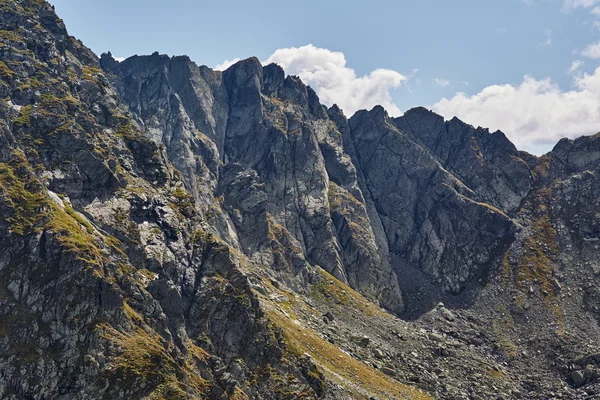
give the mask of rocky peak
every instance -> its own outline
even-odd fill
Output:
[[[552,160],[553,168],[567,174],[571,174],[588,170],[597,170],[600,165],[600,133],[592,136],[578,138],[574,140],[565,138],[560,140],[549,154]]]
[[[278,64],[273,63],[268,65],[263,68],[263,86],[262,90],[265,95],[270,96],[276,96],[278,92],[283,85],[285,78],[285,73],[283,69]]]

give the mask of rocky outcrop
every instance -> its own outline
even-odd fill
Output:
[[[394,312],[403,312],[402,297],[385,248],[378,248],[372,231],[364,219],[352,221],[342,217],[340,212],[364,218],[366,214],[363,197],[357,181],[356,170],[342,144],[342,136],[313,91],[295,77],[285,77],[283,69],[274,64],[263,67],[257,59],[253,58],[237,63],[222,74],[193,64],[188,58],[177,57],[172,59],[157,54],[147,57],[133,57],[117,65],[109,54],[102,56],[101,62],[132,111],[150,132],[161,132],[161,136],[150,136],[156,142],[164,144],[172,164],[183,173],[186,185],[201,203],[211,204],[222,193],[229,220],[233,221],[236,240],[231,243],[238,246],[249,256],[271,266],[275,270],[287,269],[291,277],[301,274],[305,261],[321,266],[339,279],[350,284]],[[330,197],[337,192],[332,185],[351,192],[358,202],[341,210],[332,211],[330,205],[338,203]],[[204,147],[194,144],[194,135],[207,130]],[[210,175],[198,174],[198,165],[209,165]],[[292,260],[272,255],[281,253],[295,254]],[[220,123],[207,128],[206,118]],[[187,125],[178,131],[179,121],[188,121]],[[242,199],[238,190],[242,190],[250,198]],[[177,99],[174,105],[166,99]],[[231,231],[231,225],[221,224]],[[221,188],[217,195],[216,186]]]
[[[500,130],[491,134],[487,129],[480,128],[476,129],[456,118],[446,121],[440,116],[423,108],[415,108],[407,112],[404,116],[394,119],[393,124],[410,136],[418,143],[433,153],[443,167],[472,190],[477,201],[488,203],[511,215],[517,211],[522,201],[532,188],[533,180],[529,167],[515,147]]]
[[[397,257],[401,269],[412,264],[418,265],[449,292],[460,293],[465,283],[478,274],[502,252],[504,247],[514,238],[515,224],[505,213],[489,204],[478,202],[474,191],[443,167],[436,157],[397,128],[380,106],[368,112],[362,110],[350,119],[351,135],[359,167],[365,179],[365,192],[369,193],[376,209],[387,238],[390,251]],[[470,228],[477,225],[476,230]]]

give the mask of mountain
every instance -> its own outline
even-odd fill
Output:
[[[502,133],[474,127],[455,118],[449,121],[423,108],[412,109],[399,118],[390,118],[381,106],[348,117],[336,106],[325,108],[312,89],[274,64],[263,66],[257,58],[244,59],[223,72],[197,65],[187,57],[135,56],[119,63],[108,52],[99,58],[69,33],[50,5],[42,0],[0,0],[0,322],[0,397],[8,399],[443,399],[586,399],[600,396],[600,135],[561,140],[549,154],[539,157],[520,151]]]

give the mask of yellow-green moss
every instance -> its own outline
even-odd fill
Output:
[[[20,127],[29,125],[31,122],[31,114],[33,109],[32,105],[27,105],[22,107],[21,106],[20,115],[16,120],[15,118],[14,122],[15,126]]]
[[[0,30],[0,39],[4,41],[8,41],[21,42],[23,41],[23,37],[19,32],[15,31],[4,30]]]
[[[121,349],[120,354],[111,357],[110,361],[119,377],[125,379],[125,382],[150,382],[155,388],[148,398],[153,399],[178,399],[201,396],[205,394],[209,386],[208,382],[203,379],[195,366],[197,360],[206,359],[206,353],[195,346],[190,346],[190,351],[186,359],[177,362],[165,346],[164,341],[161,336],[140,321],[136,321],[139,326],[132,331],[124,333],[120,332],[106,324],[100,324],[97,328],[102,336],[114,343]]]
[[[309,292],[311,296],[320,301],[324,301],[334,306],[350,306],[361,311],[368,316],[379,316],[385,318],[391,318],[390,314],[384,311],[350,287],[337,279],[321,268],[318,268],[318,271],[321,276],[312,284],[309,287]]]
[[[75,106],[79,104],[78,100],[70,94],[63,97],[58,97],[51,93],[47,93],[40,96],[41,103],[40,105],[45,108],[53,108],[64,107],[70,105]]]
[[[75,255],[81,260],[92,265],[102,265],[104,258],[96,243],[94,236],[88,232],[86,226],[82,226],[78,221],[66,211],[57,206],[53,205],[49,220],[45,227],[58,234],[57,239],[65,250]]]
[[[560,250],[557,239],[557,233],[552,221],[550,212],[551,208],[550,204],[553,198],[552,189],[547,187],[536,190],[529,198],[524,205],[524,210],[528,212],[532,221],[530,234],[523,242],[523,254],[517,264],[514,276],[516,287],[525,293],[534,282],[539,285],[544,303],[553,314],[558,325],[558,333],[564,332],[564,312],[560,303],[560,298],[555,295],[554,290],[553,265],[557,258]],[[542,160],[543,165],[547,162]]]
[[[551,164],[551,157],[547,155],[542,155],[538,160],[538,164],[534,169],[533,171],[533,175],[537,178],[541,177],[545,175],[549,169]]]
[[[189,212],[193,206],[193,199],[191,195],[185,189],[181,187],[177,187],[176,189],[171,192],[171,194],[175,200],[173,203],[177,208],[181,212]]]
[[[103,236],[103,241],[105,244],[116,252],[125,257],[127,257],[127,256],[123,250],[123,245],[121,241],[115,237],[113,236]]]
[[[330,181],[328,191],[328,198],[331,210],[339,210],[343,211],[348,208],[348,205],[353,206],[361,206],[361,203],[349,192],[332,181]]]
[[[504,374],[501,369],[490,368],[487,370],[487,374],[490,378],[498,380],[502,379],[504,376]]]
[[[137,136],[132,124],[129,120],[127,122],[120,125],[117,129],[116,135],[122,138],[131,140],[136,139]]]
[[[99,83],[98,76],[102,74],[104,72],[99,68],[87,66],[84,66],[82,70],[83,74],[83,79],[94,83],[97,84]]]
[[[43,187],[31,170],[23,154],[15,152],[11,161],[7,163],[0,163],[0,190],[2,194],[2,198],[13,211],[12,215],[8,219],[10,231],[22,235],[28,234],[37,228],[48,212],[48,203],[43,191]]]
[[[36,76],[25,81],[20,83],[18,89],[22,91],[28,90],[34,88],[40,88],[44,86],[44,85]]]
[[[553,258],[558,255],[558,248],[556,240],[556,232],[550,221],[550,218],[546,213],[540,217],[534,219],[532,229],[532,235],[524,242],[524,253],[516,277],[517,286],[525,288],[527,284],[537,280],[542,292],[545,297],[551,296],[553,291],[552,270]]]
[[[504,353],[507,357],[512,358],[516,357],[517,353],[517,346],[512,342],[511,336],[514,330],[514,322],[511,315],[504,306],[499,306],[496,313],[500,314],[493,319],[493,330],[498,346]]]
[[[2,77],[4,79],[8,79],[12,78],[15,74],[7,65],[4,61],[0,61],[0,77]]]
[[[295,323],[280,312],[268,310],[266,315],[282,333],[288,350],[296,357],[302,357],[305,353],[310,355],[316,363],[323,371],[325,376],[352,391],[354,382],[374,395],[384,398],[406,398],[418,400],[432,399],[428,395],[416,389],[398,382],[379,371],[355,359],[320,337],[316,332],[309,328]],[[355,393],[362,397],[363,393]]]

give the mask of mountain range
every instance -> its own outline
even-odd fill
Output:
[[[14,400],[37,399],[590,399],[600,396],[600,135],[561,140],[548,155],[536,156],[517,149],[504,135],[454,119],[448,121],[426,108],[413,108],[395,119],[379,106],[347,117],[338,106],[324,107],[314,90],[275,64],[264,65],[256,58],[241,60],[223,72],[197,65],[186,56],[138,55],[119,62],[108,52],[99,57],[71,35],[45,0],[0,0],[0,341],[0,398]]]

